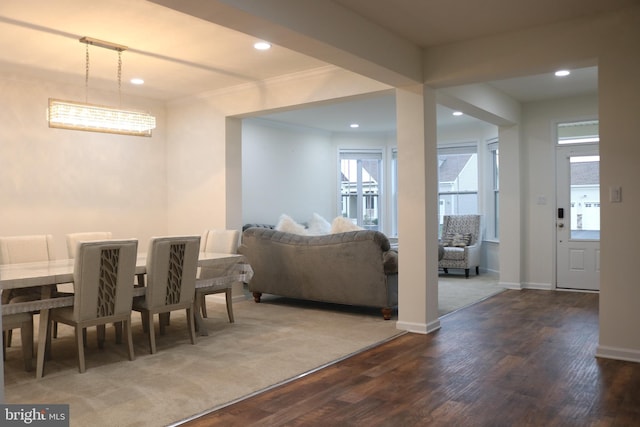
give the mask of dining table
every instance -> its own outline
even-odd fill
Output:
[[[41,286],[41,300],[30,301],[0,305],[0,314],[11,314],[25,312],[39,312],[39,323],[36,370],[36,378],[40,379],[43,375],[46,349],[42,344],[47,342],[47,330],[49,319],[49,313],[51,309],[73,305],[73,295],[55,296],[51,292],[55,285],[68,284],[73,284],[75,259],[61,259],[56,260],[25,263],[0,265],[0,291],[14,289]],[[248,282],[254,274],[244,255],[208,252],[199,252],[198,267],[216,267],[223,272],[220,276],[201,283],[197,283],[196,286],[210,286],[213,280],[220,283]],[[138,286],[134,285],[134,297],[144,295],[146,287],[142,286],[146,272],[146,254],[137,254],[135,274],[138,278]],[[203,328],[202,320],[196,315],[196,319]]]

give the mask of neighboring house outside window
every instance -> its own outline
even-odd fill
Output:
[[[478,214],[478,164],[477,147],[475,144],[452,147],[438,148],[438,177],[439,183],[438,196],[439,200],[438,207],[439,223],[442,224],[444,215],[459,214]]]
[[[381,226],[381,209],[380,202],[382,198],[382,150],[340,150],[339,156],[340,160],[340,215],[350,219],[356,224],[367,229],[382,231]]]

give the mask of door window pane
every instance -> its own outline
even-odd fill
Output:
[[[570,156],[570,178],[571,234],[571,239],[578,240],[600,240],[600,196],[599,173],[599,156]]]

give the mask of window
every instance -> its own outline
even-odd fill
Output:
[[[381,212],[380,205],[382,184],[381,180],[382,172],[382,150],[364,150],[360,151],[340,150],[340,156],[340,214],[344,217],[349,218],[356,224],[364,228],[381,231]]]
[[[391,201],[392,206],[391,213],[391,236],[397,237],[398,233],[398,166],[397,156],[398,154],[397,148],[393,148],[391,151],[391,196],[392,194]]]
[[[497,240],[499,239],[499,146],[497,141],[492,141],[488,143],[487,147],[490,154],[491,169],[492,173],[491,179],[492,189],[490,209],[487,215],[490,219],[491,228],[487,223],[488,235]]]
[[[470,145],[442,148],[438,148],[438,172],[439,188],[438,192],[439,200],[439,219],[441,225],[444,215],[457,214],[478,214],[478,174],[477,145]]]
[[[599,143],[599,120],[590,120],[588,121],[572,122],[562,123],[558,124],[558,138],[557,142],[559,145],[574,144],[578,144]]]

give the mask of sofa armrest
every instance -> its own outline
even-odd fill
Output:
[[[398,252],[391,250],[383,252],[383,266],[385,274],[398,274]]]

